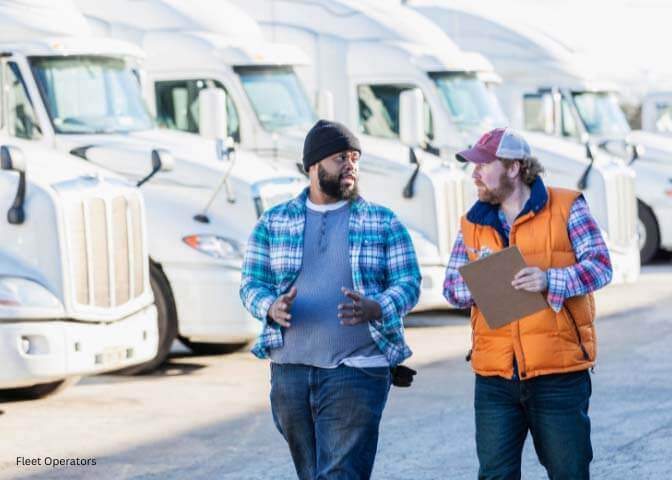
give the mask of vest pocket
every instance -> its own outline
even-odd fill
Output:
[[[475,315],[472,314],[470,319],[471,321],[471,346],[467,353],[465,357],[465,362],[470,362],[472,357],[473,352],[475,345],[475,329],[476,319]]]
[[[571,312],[568,308],[563,306],[563,310],[565,313],[570,323],[575,334],[577,343],[581,350],[585,360],[590,360],[590,357],[584,345],[580,334],[580,330],[576,321]]]

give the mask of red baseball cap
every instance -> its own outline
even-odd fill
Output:
[[[531,150],[529,144],[521,135],[509,128],[496,128],[482,135],[476,144],[470,148],[457,153],[456,157],[458,161],[479,164],[491,163],[499,158],[517,160],[528,158],[531,156]]]

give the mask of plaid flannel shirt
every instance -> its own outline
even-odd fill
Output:
[[[379,303],[382,311],[382,319],[369,321],[369,330],[373,340],[392,366],[397,365],[412,354],[404,339],[403,317],[416,305],[419,295],[421,278],[413,245],[407,230],[390,210],[359,198],[352,202],[349,224],[349,247],[354,289]],[[268,318],[268,311],[278,296],[288,291],[297,278],[301,268],[303,252],[303,239],[308,189],[296,198],[268,210],[262,216],[251,234],[243,263],[240,296],[245,308],[263,324],[262,331],[252,351],[258,358],[267,358],[271,349],[283,346],[282,327]],[[328,275],[327,265],[324,273]]]
[[[598,226],[591,214],[584,198],[580,195],[572,205],[568,221],[568,234],[578,263],[564,268],[551,268],[546,271],[548,285],[547,302],[556,313],[561,310],[565,299],[575,296],[584,295],[603,287],[611,281],[612,269],[609,253]],[[467,308],[473,305],[471,294],[458,269],[469,262],[462,234],[460,231],[455,242],[447,268],[444,286],[444,295],[449,302],[459,308]],[[499,218],[507,237],[511,229],[500,209]]]

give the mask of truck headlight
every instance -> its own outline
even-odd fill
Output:
[[[0,310],[17,308],[46,309],[62,312],[63,308],[61,302],[50,291],[40,284],[27,278],[0,276]]]
[[[238,242],[232,239],[222,237],[215,235],[206,234],[202,235],[191,235],[183,238],[184,243],[196,250],[211,257],[224,260],[239,260],[243,258],[242,250]]]

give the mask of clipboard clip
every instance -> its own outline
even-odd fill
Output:
[[[475,249],[465,245],[465,249],[470,253],[476,256],[478,260],[486,257],[490,255],[492,255],[493,251],[488,247],[487,246],[483,247],[480,249]]]

